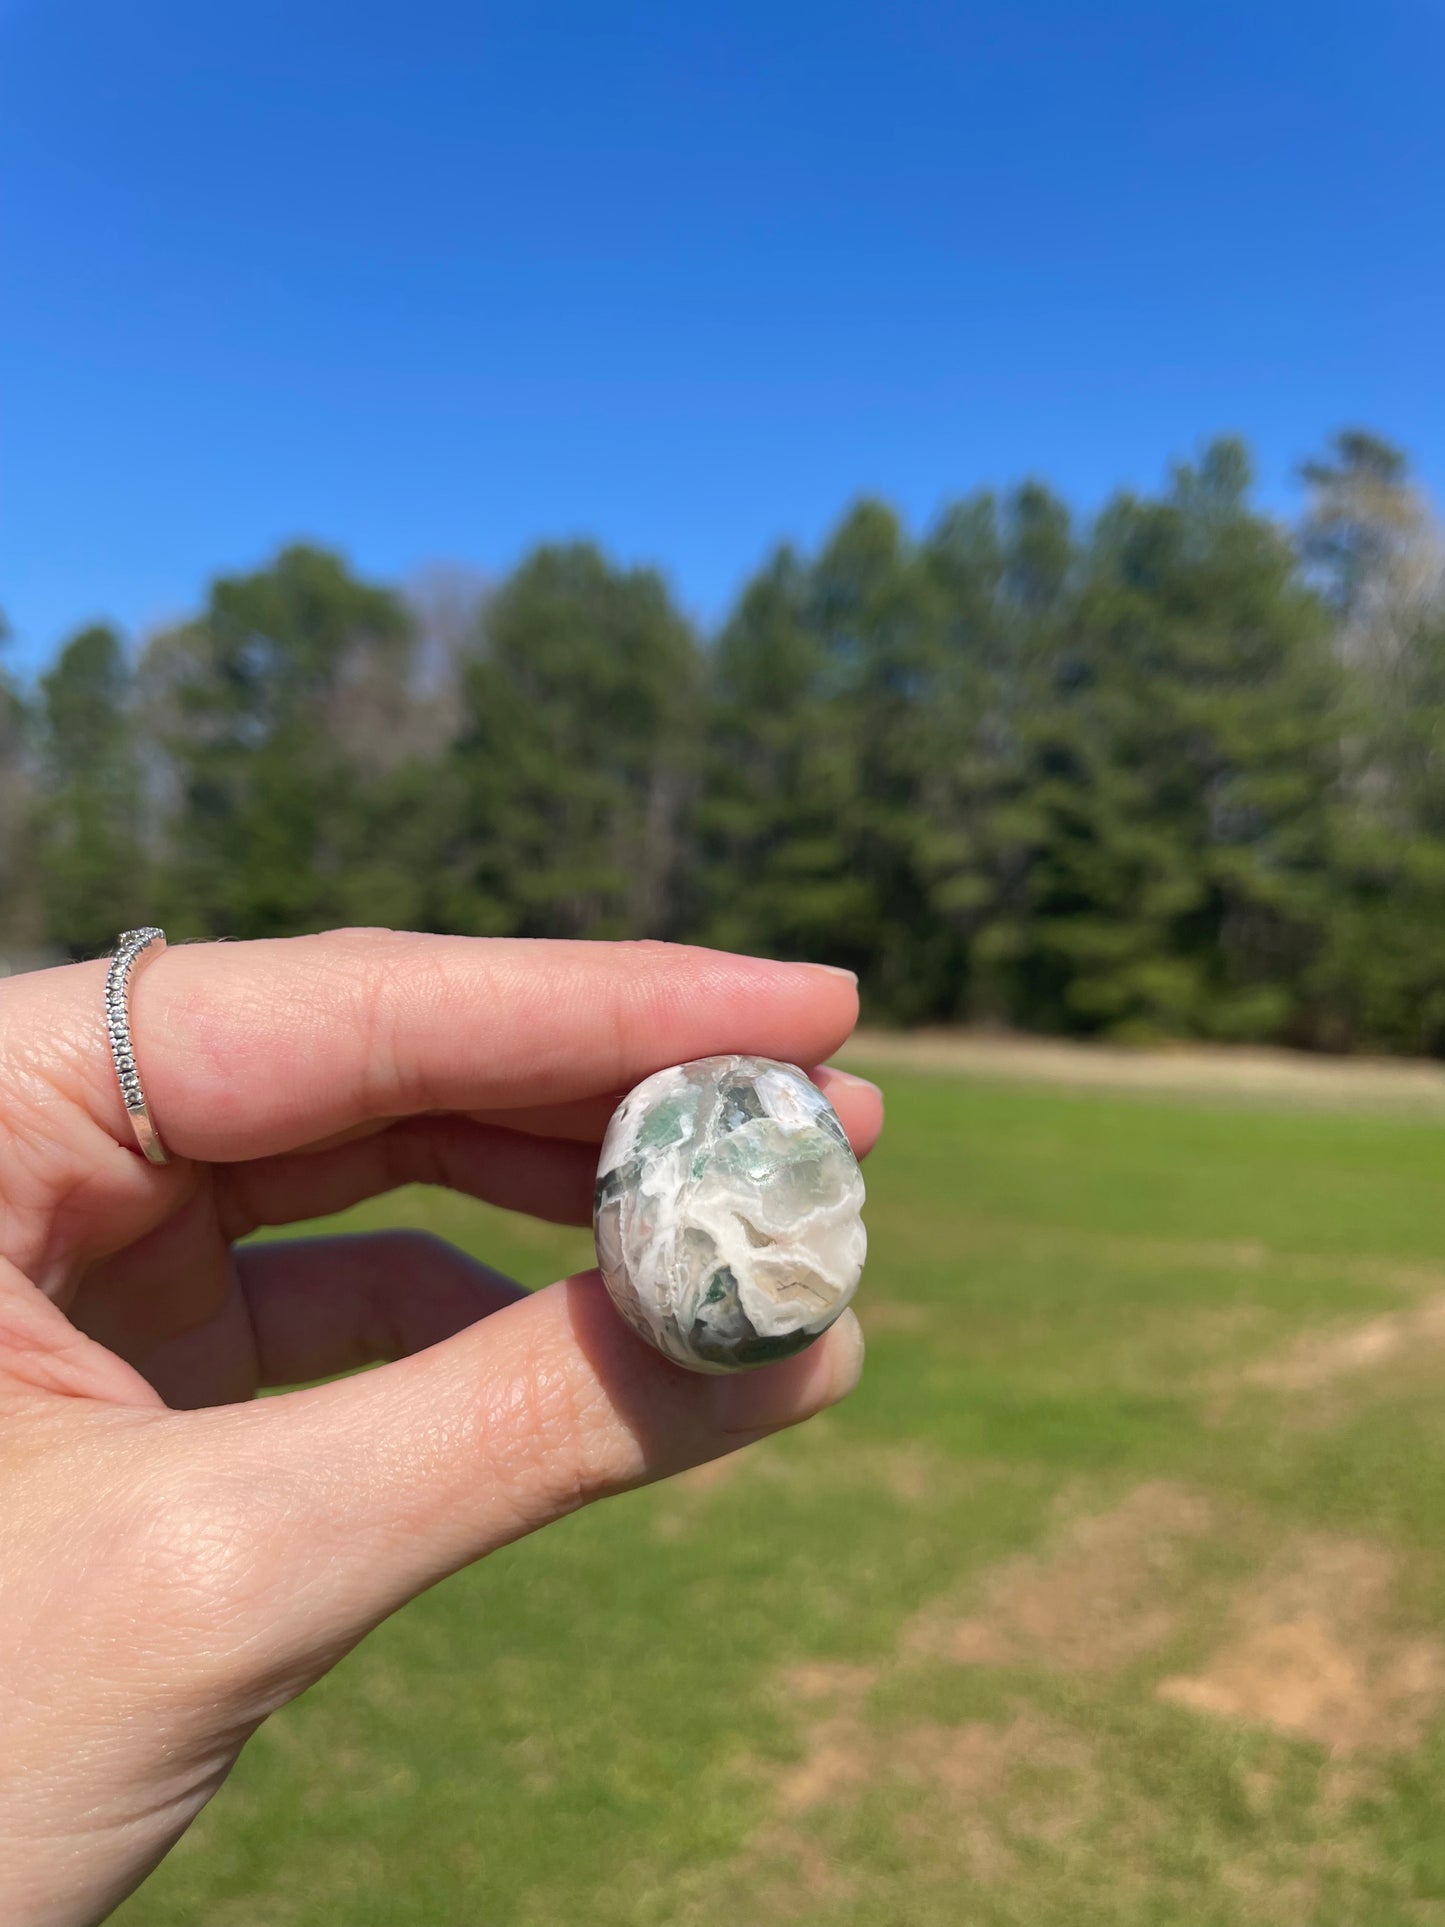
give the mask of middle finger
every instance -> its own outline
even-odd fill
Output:
[[[549,1138],[465,1117],[425,1116],[396,1122],[380,1130],[339,1143],[216,1168],[214,1176],[216,1204],[223,1234],[230,1242],[265,1226],[280,1226],[332,1215],[373,1197],[413,1182],[434,1185],[551,1222],[578,1226],[590,1220],[597,1147],[565,1138]]]
[[[329,1215],[408,1183],[431,1183],[551,1222],[580,1226],[590,1221],[598,1147],[618,1098],[606,1098],[505,1113],[413,1118],[297,1152],[216,1168],[216,1194],[226,1238],[237,1239],[262,1226],[280,1226]],[[866,1156],[882,1129],[882,1098],[875,1085],[829,1066],[810,1073],[837,1111],[858,1157]]]

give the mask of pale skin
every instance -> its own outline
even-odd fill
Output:
[[[593,1272],[529,1293],[434,1239],[411,1233],[235,1246],[250,1229],[311,1219],[409,1181],[433,1182],[557,1222],[586,1223],[598,1140],[617,1097],[660,1066],[735,1050],[815,1066],[840,1046],[857,1017],[847,974],[676,947],[482,941],[355,931],[279,942],[176,947],[140,967],[131,1010],[138,1062],[173,1164],[156,1168],[138,1156],[104,1041],[102,962],[35,973],[0,984],[0,1917],[11,1927],[76,1927],[103,1919],[152,1869],[219,1786],[256,1725],[319,1678],[378,1622],[444,1575],[594,1500],[723,1455],[835,1403],[858,1380],[863,1342],[851,1312],[799,1358],[734,1378],[699,1377],[666,1363],[622,1325]],[[879,1093],[862,1079],[816,1071],[861,1155],[882,1127]],[[382,1360],[379,1368],[261,1401],[257,1390],[319,1379]]]

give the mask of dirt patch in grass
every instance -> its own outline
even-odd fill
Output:
[[[1026,1706],[1001,1719],[880,1726],[869,1703],[878,1685],[930,1664],[1049,1665],[1094,1672],[1118,1668],[1171,1635],[1186,1546],[1209,1530],[1212,1514],[1205,1500],[1166,1481],[1141,1485],[1108,1511],[1067,1521],[1045,1553],[1009,1561],[986,1583],[982,1604],[963,1616],[935,1603],[906,1622],[894,1654],[876,1665],[812,1662],[788,1668],[776,1680],[776,1695],[797,1724],[799,1757],[775,1773],[772,1812],[747,1847],[741,1878],[755,1878],[760,1918],[790,1918],[820,1904],[841,1905],[852,1891],[850,1875],[826,1844],[866,1802],[881,1796],[896,1808],[895,1830],[928,1859],[944,1854],[960,1878],[986,1887],[1016,1878],[1022,1854],[1056,1850],[1100,1803],[1102,1778],[1090,1737]],[[927,1478],[923,1460],[916,1466],[895,1465],[894,1482]]]
[[[1189,1546],[1209,1531],[1212,1515],[1208,1501],[1168,1481],[1151,1481],[1136,1488],[1111,1510],[1070,1521],[1047,1551],[1010,1560],[987,1581],[978,1608],[959,1616],[932,1605],[916,1616],[903,1631],[903,1651],[914,1658],[938,1658],[969,1666],[1047,1665],[1082,1671],[1113,1671],[1159,1648],[1177,1628]]]
[[[1083,1732],[1033,1710],[1023,1710],[1002,1721],[970,1720],[954,1726],[925,1721],[899,1731],[893,1744],[894,1769],[900,1782],[944,1795],[954,1812],[1008,1797],[1012,1822],[1033,1841],[1064,1838],[1099,1797],[1097,1744]],[[1061,1787],[1068,1790],[1068,1805],[1060,1806],[1053,1796]]]
[[[1199,1672],[1162,1680],[1158,1697],[1202,1714],[1268,1728],[1287,1737],[1311,1741],[1339,1755],[1412,1749],[1445,1695],[1445,1647],[1438,1639],[1404,1635],[1390,1625],[1398,1576],[1394,1556],[1381,1546],[1355,1540],[1314,1537],[1297,1544],[1234,1603],[1231,1634]]]
[[[802,1755],[777,1777],[772,1814],[749,1843],[744,1869],[757,1870],[763,1917],[790,1917],[812,1902],[841,1900],[853,1890],[850,1872],[829,1849],[828,1839],[859,1805],[880,1793],[897,1805],[897,1832],[927,1858],[938,1857],[941,1839],[962,1876],[984,1884],[1006,1879],[1017,1868],[1017,1842],[1063,1838],[1094,1799],[1083,1788],[1094,1773],[1094,1748],[1083,1736],[1028,1710],[1000,1721],[972,1720],[953,1725],[928,1720],[883,1731],[868,1717],[867,1698],[890,1667],[817,1664],[790,1669],[780,1677],[779,1689],[798,1713]],[[1069,1789],[1062,1802],[1054,1794],[1061,1777]],[[1053,1785],[1041,1793],[1040,1777]]]
[[[803,1757],[779,1777],[777,1807],[793,1818],[885,1777],[971,1796],[999,1787],[1013,1761],[1058,1756],[1057,1746],[1046,1743],[1041,1721],[1022,1716],[1002,1724],[977,1719],[956,1726],[926,1720],[882,1736],[868,1722],[865,1704],[885,1669],[839,1664],[810,1664],[787,1670],[779,1684],[789,1701],[800,1706]]]
[[[1183,1919],[1202,1895],[1243,1923],[1309,1918],[1328,1887],[1366,1890],[1382,1871],[1357,1796],[1373,1787],[1389,1756],[1416,1747],[1445,1701],[1445,1645],[1401,1623],[1402,1554],[1366,1540],[1305,1533],[1271,1552],[1268,1521],[1231,1515],[1196,1492],[1162,1480],[1142,1483],[1109,1508],[1063,1520],[1040,1552],[999,1565],[960,1612],[938,1600],[907,1621],[893,1650],[869,1665],[816,1660],[778,1673],[774,1691],[798,1738],[794,1760],[755,1771],[770,1788],[770,1812],[728,1872],[730,1903],[746,1894],[748,1919],[815,1923],[875,1918],[869,1907],[896,1892],[877,1872],[881,1840],[893,1843],[882,1864],[906,1863],[920,1922],[968,1918],[968,1900],[1028,1892],[1048,1920],[1136,1918],[1126,1894],[1176,1896]],[[953,1665],[1022,1669],[987,1689],[988,1717],[920,1718],[930,1680]],[[1219,1644],[1197,1671],[1159,1678],[1166,1652],[1202,1609],[1219,1616]],[[1200,1716],[1197,1738],[1176,1737],[1169,1775],[1141,1769],[1138,1749],[1163,1745],[1155,1699]],[[1256,1547],[1261,1562],[1242,1584],[1218,1558],[1226,1532],[1234,1553]],[[1216,1720],[1240,1728],[1237,1756],[1220,1757],[1201,1727]],[[1029,1685],[1029,1670],[1074,1678]],[[1299,1754],[1299,1743],[1324,1748],[1330,1758]],[[1194,1844],[1180,1861],[1181,1828]]]
[[[873,1741],[863,1715],[863,1706],[878,1677],[878,1668],[845,1664],[815,1663],[788,1670],[780,1684],[790,1702],[800,1702],[805,1709],[801,1722],[802,1758],[780,1775],[775,1802],[780,1815],[791,1819],[863,1787],[870,1775]]]
[[[1263,1728],[1343,1754],[1408,1750],[1417,1745],[1427,1722],[1445,1703],[1445,1641],[1400,1624],[1400,1559],[1390,1548],[1368,1540],[1307,1533],[1274,1552],[1232,1597],[1215,1594],[1225,1625],[1220,1645],[1200,1670],[1159,1681],[1157,1697],[1198,1713]],[[995,1668],[1030,1668],[1107,1677],[1161,1654],[1201,1608],[1201,1566],[1212,1538],[1223,1530],[1217,1507],[1197,1493],[1163,1480],[1142,1483],[1107,1510],[1068,1520],[1042,1552],[1008,1560],[985,1579],[979,1600],[961,1614],[936,1601],[905,1622],[891,1669],[936,1663]],[[875,1668],[808,1671],[791,1680],[791,1694],[805,1705],[830,1702],[818,1739],[837,1758],[856,1745],[866,1698],[880,1675]],[[1230,1532],[1260,1536],[1264,1522],[1234,1519]]]
[[[1435,1354],[1437,1364],[1445,1344],[1445,1297],[1445,1293],[1346,1327],[1305,1335],[1275,1355],[1255,1362],[1240,1374],[1241,1382],[1284,1392],[1310,1392],[1407,1359],[1417,1362],[1421,1347]]]

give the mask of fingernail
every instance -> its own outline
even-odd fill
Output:
[[[844,1311],[831,1329],[832,1377],[831,1392],[826,1404],[839,1403],[855,1390],[861,1378],[866,1352],[864,1332],[856,1315],[851,1308]]]
[[[791,970],[801,967],[838,976],[857,986],[857,974],[853,970],[831,964],[816,962],[810,959],[795,959],[760,957],[736,953],[728,953],[729,965],[751,968],[761,972],[775,971],[780,968]]]
[[[842,1400],[855,1388],[861,1377],[865,1348],[862,1330],[854,1313],[846,1309],[827,1334],[799,1358],[756,1371],[714,1379],[714,1412],[719,1429],[726,1433],[762,1433],[793,1424]]]
[[[802,967],[838,976],[847,980],[856,986],[858,980],[856,972],[848,968],[809,959],[780,960],[788,967]]]
[[[835,1066],[831,1065],[825,1067],[830,1075],[828,1080],[862,1090],[870,1091],[881,1098],[882,1094],[880,1087],[872,1081],[863,1077]]]

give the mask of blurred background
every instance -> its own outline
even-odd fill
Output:
[[[523,5],[0,1],[0,607],[0,972],[100,953],[126,925],[246,938],[358,921],[471,933],[687,939],[853,966],[868,1025],[847,1060],[883,1081],[893,1122],[870,1173],[869,1378],[846,1411],[725,1467],[578,1519],[418,1602],[256,1740],[227,1791],[122,1917],[131,1927],[419,1923],[1110,1923],[1443,1922],[1445,1346],[1445,1029],[1445,232],[1445,14],[1436,0],[1257,5]],[[534,1284],[587,1261],[588,1240],[421,1191],[350,1213],[352,1225],[424,1222]]]

